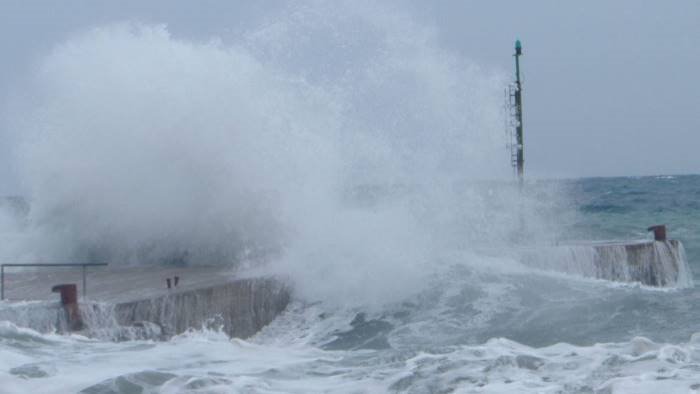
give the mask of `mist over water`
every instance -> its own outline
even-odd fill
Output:
[[[437,45],[436,31],[416,23],[409,14],[368,2],[312,3],[296,6],[240,36],[197,42],[171,37],[166,26],[126,22],[81,31],[55,48],[40,64],[29,103],[15,121],[23,143],[17,160],[32,208],[20,231],[12,230],[1,254],[16,261],[107,261],[113,264],[274,264],[276,271],[288,274],[314,297],[331,292],[344,294],[340,299],[397,300],[420,287],[435,266],[437,251],[510,244],[519,212],[525,212],[533,228],[545,222],[532,201],[516,200],[514,191],[505,183],[483,182],[487,179],[510,179],[502,125],[502,89],[506,81],[504,74],[485,69]],[[386,286],[389,277],[401,286]]]

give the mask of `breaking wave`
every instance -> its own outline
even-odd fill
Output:
[[[362,303],[394,302],[418,291],[439,264],[438,252],[487,245],[494,248],[508,247],[516,238],[514,222],[527,221],[529,238],[554,239],[561,218],[549,213],[541,196],[519,199],[515,188],[492,179],[509,179],[501,110],[504,75],[484,68],[439,45],[435,30],[416,22],[410,14],[370,2],[314,3],[290,6],[288,12],[238,36],[198,42],[173,37],[165,26],[128,22],[89,29],[56,46],[40,64],[27,100],[12,124],[23,140],[17,159],[30,207],[25,219],[5,226],[0,257],[17,262],[54,261],[108,262],[113,265],[138,264],[228,264],[254,266],[266,263],[295,282],[304,297]],[[558,198],[551,192],[547,206]]]

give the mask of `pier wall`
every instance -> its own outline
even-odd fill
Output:
[[[521,254],[520,259],[524,264],[538,268],[559,271],[582,276],[621,282],[637,282],[645,285],[659,287],[687,287],[692,286],[692,276],[689,269],[682,243],[676,239],[665,241],[649,241],[590,243],[575,243],[546,248],[527,250]]]
[[[119,325],[130,326],[144,322],[154,323],[161,327],[165,336],[179,334],[189,329],[198,329],[208,325],[219,326],[231,337],[246,338],[253,335],[270,322],[287,307],[290,296],[287,287],[278,281],[270,278],[236,280],[232,282],[211,287],[180,291],[172,291],[163,296],[117,304],[114,308],[115,318]]]
[[[95,289],[96,297],[79,303],[80,315],[85,328],[77,332],[86,336],[109,340],[165,339],[192,329],[210,328],[223,330],[230,337],[249,338],[270,322],[287,307],[290,299],[290,291],[287,285],[274,278],[254,278],[219,280],[208,286],[200,282],[193,285],[171,288],[143,289],[134,296],[111,297],[117,282],[128,294],[129,284],[116,279],[124,277],[130,277],[130,273],[123,271],[116,273],[105,272],[102,279],[113,286],[102,293]],[[52,332],[65,333],[71,331],[71,321],[55,293],[51,299],[32,301],[0,301],[0,321],[8,321],[18,326],[30,328],[43,333]]]

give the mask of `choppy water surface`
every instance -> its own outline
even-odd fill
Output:
[[[124,393],[157,392],[248,392],[252,393],[307,392],[489,392],[674,393],[700,391],[700,334],[699,290],[695,289],[654,289],[636,285],[613,283],[527,268],[516,261],[456,249],[435,255],[436,267],[425,279],[427,286],[420,292],[391,303],[368,306],[309,300],[300,295],[277,320],[249,341],[231,340],[215,330],[194,331],[165,342],[141,341],[113,342],[74,336],[45,335],[0,321],[0,391],[4,393],[47,392]],[[647,224],[667,223],[672,237],[684,241],[692,271],[699,272],[700,248],[697,195],[700,191],[700,176],[589,179],[557,182],[573,199],[577,213],[568,225],[567,237],[582,239],[644,238]]]

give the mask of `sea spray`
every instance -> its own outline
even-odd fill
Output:
[[[366,2],[328,5],[316,2],[299,6],[239,36],[196,43],[171,36],[166,26],[127,22],[89,29],[56,46],[40,65],[27,109],[16,121],[23,140],[18,162],[31,204],[26,227],[2,245],[2,255],[17,261],[107,261],[113,264],[273,264],[273,270],[291,277],[303,297],[348,303],[394,303],[423,288],[440,264],[440,251],[483,247],[508,248],[511,243],[554,237],[558,226],[542,213],[542,200],[521,195],[507,182],[509,171],[502,130],[501,104],[504,75],[488,71],[437,44],[436,32],[417,23],[410,15]]]

